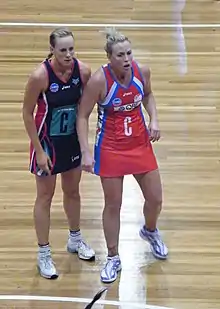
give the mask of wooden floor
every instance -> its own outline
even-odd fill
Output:
[[[2,26],[2,22],[75,23],[126,23],[144,24],[149,23],[160,24],[160,28],[120,27],[133,42],[133,49],[136,59],[143,63],[148,63],[151,68],[153,89],[157,100],[162,137],[160,142],[154,146],[160,167],[164,190],[164,208],[159,221],[159,226],[170,251],[169,260],[164,262],[156,261],[149,252],[149,246],[139,238],[138,232],[142,222],[142,196],[132,177],[126,177],[125,181],[120,240],[120,252],[123,265],[123,270],[120,277],[114,284],[110,285],[105,297],[107,309],[118,308],[112,301],[128,302],[120,308],[127,309],[136,308],[132,303],[140,304],[139,308],[212,309],[220,308],[220,172],[219,168],[220,148],[219,142],[220,132],[220,63],[219,59],[220,47],[220,29],[207,27],[167,28],[162,24],[201,24],[218,23],[220,19],[220,1],[202,0],[174,1],[164,0],[120,0],[95,0],[67,1],[55,0],[47,3],[43,0],[1,0],[0,9],[0,203],[0,308],[45,308],[50,309],[84,308],[83,298],[91,298],[102,286],[99,277],[100,270],[105,260],[106,251],[101,221],[103,202],[99,179],[90,175],[84,175],[81,185],[82,205],[82,221],[81,226],[84,236],[97,252],[97,259],[93,264],[80,261],[66,252],[67,225],[62,208],[62,198],[59,182],[53,204],[51,234],[51,242],[57,267],[61,275],[57,281],[50,281],[40,278],[36,270],[36,241],[32,218],[32,210],[35,197],[35,187],[34,178],[28,173],[28,141],[21,118],[21,110],[24,88],[29,72],[48,54],[48,36],[52,28],[43,26]],[[80,59],[89,63],[94,70],[107,60],[103,50],[104,38],[99,31],[102,27],[83,27],[77,26],[70,28],[75,32],[77,55]],[[21,295],[48,296],[45,301],[39,300],[7,300],[1,295]],[[76,297],[74,303],[53,301],[54,297]],[[91,123],[91,144],[93,143],[96,117],[94,112]]]

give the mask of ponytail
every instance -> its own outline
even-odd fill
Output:
[[[47,59],[48,60],[52,58],[53,54],[52,52],[48,54]]]

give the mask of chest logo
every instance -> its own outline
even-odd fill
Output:
[[[79,78],[73,78],[72,81],[73,84],[76,85],[79,83]]]
[[[56,92],[59,90],[59,85],[56,83],[52,83],[50,86],[50,91],[55,93]]]
[[[62,90],[69,89],[70,87],[70,85],[66,85],[68,86],[64,86],[63,85]]]
[[[142,101],[142,95],[141,94],[137,94],[136,96],[135,94],[134,101],[135,103],[141,101]]]
[[[123,95],[123,97],[132,95],[132,92],[125,92]]]
[[[122,100],[119,98],[115,98],[115,100],[114,98],[112,102],[113,106],[120,106],[122,104]]]

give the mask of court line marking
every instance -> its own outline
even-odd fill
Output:
[[[0,300],[8,300],[33,301],[43,301],[60,302],[64,302],[87,303],[91,302],[92,299],[83,298],[67,297],[57,297],[47,296],[17,295],[0,295]],[[134,307],[132,308],[151,309],[174,309],[174,308],[151,305],[148,305],[139,303],[123,302],[118,301],[102,300],[103,299],[96,301],[96,304],[104,305],[121,306],[126,306],[124,307],[129,306],[129,308]]]
[[[180,23],[174,24],[167,24],[163,23],[159,24],[144,24],[138,23],[140,24],[130,23],[78,23],[48,23],[38,22],[40,23],[34,22],[0,22],[0,26],[8,26],[10,27],[14,26],[35,27],[79,27],[92,28],[103,27],[101,28],[108,27],[113,27],[134,28],[220,28],[220,24],[184,24]]]

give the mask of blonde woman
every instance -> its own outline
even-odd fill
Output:
[[[168,249],[161,239],[157,225],[157,220],[162,208],[162,192],[160,176],[157,163],[151,143],[159,140],[160,134],[155,100],[151,88],[150,69],[146,66],[141,66],[133,59],[131,43],[127,37],[114,29],[115,28],[106,29],[106,42],[105,49],[109,62],[94,73],[85,87],[81,101],[77,121],[77,130],[82,153],[82,168],[86,171],[100,176],[104,193],[105,203],[103,214],[103,225],[108,251],[107,261],[101,273],[101,280],[106,283],[113,282],[121,268],[121,263],[118,248],[120,224],[120,212],[122,201],[123,181],[124,175],[133,174],[141,189],[145,200],[143,211],[145,224],[140,231],[140,237],[149,242],[154,256],[160,259],[167,259]],[[94,160],[89,150],[88,139],[88,119],[96,103],[98,103],[98,118]],[[149,127],[146,126],[141,106],[145,107],[150,119]]]

